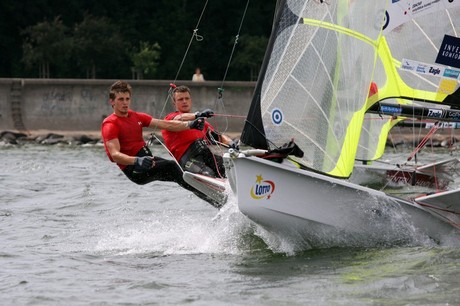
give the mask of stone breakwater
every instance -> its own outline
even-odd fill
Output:
[[[33,143],[43,145],[54,145],[58,144],[65,145],[102,145],[102,141],[100,131],[56,131],[42,130],[23,132],[5,130],[0,132],[0,145],[17,145],[29,143]],[[390,147],[414,147],[424,140],[427,131],[414,130],[409,128],[395,130],[389,134],[386,145]],[[460,148],[460,131],[444,129],[431,136],[425,146],[432,147],[441,147]],[[235,141],[239,139],[240,133],[225,133]],[[146,141],[151,138],[152,132],[144,132],[144,138]],[[155,136],[161,141],[163,140],[160,132],[155,132]],[[153,144],[159,144],[158,140],[154,137]]]
[[[11,145],[31,144],[48,145],[54,145],[58,144],[63,145],[103,145],[100,132],[98,131],[51,131],[45,130],[22,132],[5,130],[0,132],[0,146]],[[157,137],[152,139],[153,144],[159,144],[159,140],[163,141],[160,131],[153,134]],[[235,133],[225,133],[234,140],[239,139],[239,134]],[[147,142],[152,136],[152,132],[144,132],[143,136]]]
[[[89,132],[64,132],[62,133],[52,131],[30,132],[1,131],[0,134],[0,145],[12,145],[31,144],[29,143],[44,145],[54,145],[58,144],[75,145],[91,145],[102,144],[100,136],[95,133]]]

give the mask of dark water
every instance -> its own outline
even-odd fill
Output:
[[[177,304],[202,305],[460,305],[460,242],[454,237],[442,245],[428,244],[379,248],[335,248],[294,252],[289,244],[273,244],[269,235],[251,223],[239,213],[233,198],[221,212],[171,183],[155,183],[144,186],[137,186],[128,181],[114,165],[108,162],[101,147],[23,145],[14,147],[0,147],[0,242],[0,305],[173,305]],[[165,157],[166,153],[155,146],[154,151]]]

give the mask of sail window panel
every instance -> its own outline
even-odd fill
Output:
[[[386,84],[387,80],[387,75],[384,67],[382,62],[380,58],[377,58],[377,59],[372,80],[377,86],[377,89],[379,89],[383,87]]]
[[[296,25],[285,29],[285,31],[281,32],[278,36],[275,43],[265,77],[262,90],[262,97],[261,106],[262,110],[268,109],[273,100],[273,98],[282,87],[284,82],[292,72],[299,60],[299,59],[306,50],[309,45],[308,43],[309,37],[314,33],[314,28],[310,27],[305,27]]]
[[[283,52],[283,61],[272,60],[271,64],[277,63],[277,70],[271,75],[266,77],[271,79],[271,85],[267,89],[261,102],[262,111],[266,111],[263,119],[266,133],[268,138],[279,146],[290,140],[281,137],[282,134],[291,135],[310,158],[304,162],[322,171],[325,164],[329,168],[333,167],[339,153],[337,149],[341,146],[335,137],[334,132],[338,122],[329,120],[330,111],[333,100],[333,87],[331,73],[335,64],[335,52],[337,48],[336,36],[328,31],[311,27],[301,26],[294,32],[287,48]],[[279,126],[271,124],[271,111],[275,108],[283,109],[284,116],[284,123]],[[304,38],[314,35],[314,42],[310,42]],[[326,152],[332,148],[337,148],[331,152]],[[275,71],[271,67],[268,71]],[[328,56],[319,53],[328,53]]]
[[[295,114],[299,123],[299,130],[304,132],[301,147],[309,158],[307,164],[313,164],[313,168],[323,171],[325,167],[329,168],[333,166],[337,158],[337,150],[340,146],[339,141],[334,133],[334,126],[337,122],[330,119],[334,101],[334,87],[331,74],[335,65],[335,52],[337,43],[335,36],[324,30],[318,30],[310,46],[305,51],[299,60],[291,76],[292,80],[297,86],[291,90],[299,93],[295,100],[288,101],[298,101]],[[332,148],[336,148],[336,150],[329,150]],[[296,140],[298,144],[300,140]]]
[[[381,157],[377,155],[379,146],[379,141],[381,141],[381,133],[384,132],[384,127],[390,120],[388,116],[383,117],[375,114],[365,114],[358,147],[355,159],[367,161],[371,161]],[[378,57],[376,64],[372,81],[377,85],[377,89],[381,88],[387,83],[387,79],[384,67],[382,62]],[[397,102],[393,99],[391,99],[395,103]],[[383,141],[386,141],[386,136]]]
[[[265,136],[269,141],[270,147],[282,145],[293,138],[306,155],[303,163],[321,172],[346,177],[351,173],[348,169],[341,169],[344,162],[353,161],[358,143],[360,122],[364,116],[362,108],[366,100],[372,75],[375,53],[373,46],[361,39],[359,35],[346,29],[363,30],[369,37],[377,38],[379,30],[374,24],[381,1],[377,5],[361,0],[349,3],[341,2],[322,3],[318,1],[304,2],[303,8],[299,2],[287,1],[289,9],[285,7],[283,13],[276,26],[276,32],[261,86],[259,105]],[[366,6],[369,10],[369,16],[353,16],[353,3]],[[281,120],[274,120],[276,113]],[[333,24],[338,24],[339,28],[334,28]],[[352,118],[354,123],[350,129]]]
[[[325,114],[318,103],[314,101],[314,97],[309,93],[305,89],[295,78],[291,77],[285,83],[283,89],[279,91],[272,104],[273,108],[278,108],[282,110],[283,116],[282,124],[274,124],[271,119],[271,112],[264,112],[263,118],[266,135],[275,145],[280,146],[290,140],[284,135],[290,135],[304,152],[307,157],[302,162],[322,171],[325,159],[331,159],[329,164],[333,164],[333,157],[328,155],[325,148],[328,144],[327,136],[333,135],[329,122],[323,118]],[[332,91],[323,91],[321,96],[330,101],[332,97]],[[309,105],[308,110],[301,112],[303,105]],[[286,107],[285,101],[289,101]]]
[[[383,126],[383,120],[376,120],[379,118],[378,115],[372,114],[366,114],[364,120],[360,137],[356,159],[368,161],[371,160],[377,147],[378,141],[378,136]]]

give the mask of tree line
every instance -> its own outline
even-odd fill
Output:
[[[255,80],[261,64],[270,33],[275,3],[259,0],[245,1],[223,0],[218,1],[194,0],[141,0],[129,2],[118,0],[92,1],[72,0],[26,0],[20,1],[2,0],[0,4],[0,28],[2,55],[0,59],[0,77],[62,78],[159,79],[190,79],[196,67],[200,67],[207,80],[240,80]]]

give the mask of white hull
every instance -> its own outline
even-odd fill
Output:
[[[410,242],[416,239],[426,239],[427,237],[438,240],[456,229],[441,216],[432,214],[416,203],[389,196],[385,193],[351,183],[344,180],[336,179],[316,173],[300,170],[291,166],[280,164],[255,157],[247,157],[242,154],[235,158],[225,154],[226,163],[230,168],[228,172],[229,179],[234,182],[232,188],[237,197],[240,211],[256,223],[277,236],[310,247],[353,246],[390,244]]]
[[[351,182],[361,185],[370,186],[381,186],[400,187],[410,185],[431,188],[438,190],[445,190],[454,179],[452,174],[457,174],[459,161],[456,157],[446,160],[430,163],[422,166],[408,165],[399,165],[381,163],[375,162],[375,165],[365,165],[358,163],[355,164],[353,173],[350,178]]]
[[[460,189],[456,189],[458,190],[453,190],[419,197],[415,199],[416,202],[423,206],[434,214],[438,214],[445,218],[449,220],[458,227],[460,227]]]

